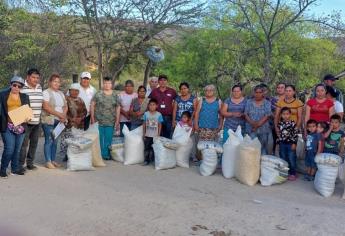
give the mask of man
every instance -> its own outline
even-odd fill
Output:
[[[175,90],[167,86],[168,82],[168,77],[165,75],[161,75],[158,77],[158,81],[159,87],[153,90],[150,95],[149,98],[153,98],[157,100],[158,102],[158,107],[157,111],[158,111],[163,115],[163,119],[161,136],[168,138],[171,138],[172,134],[172,121],[173,105],[176,95],[177,95]]]
[[[338,89],[335,88],[336,79],[337,81],[338,79],[339,78],[335,78],[332,74],[328,74],[324,76],[323,80],[325,85],[328,86],[332,87],[335,91],[337,94],[336,100],[342,103],[343,105],[343,96],[342,92]]]
[[[28,70],[26,79],[24,87],[21,89],[21,93],[29,95],[30,106],[33,111],[33,117],[28,123],[27,128],[25,131],[25,137],[20,152],[19,167],[21,171],[24,171],[24,165],[26,161],[26,168],[29,170],[33,170],[37,169],[33,162],[34,161],[40,132],[40,117],[42,110],[43,97],[42,88],[40,84],[39,85],[40,79],[40,73],[37,69],[33,68]],[[29,145],[29,149],[27,150],[28,145]]]
[[[150,77],[149,80],[149,86],[147,86],[147,88],[146,97],[150,97],[149,96],[154,89],[158,87],[158,77]]]
[[[79,93],[79,95],[78,95],[84,102],[87,110],[87,114],[84,120],[84,130],[86,130],[89,128],[90,122],[90,107],[92,98],[93,98],[97,91],[96,90],[92,85],[90,85],[91,76],[90,72],[82,72],[80,76]]]

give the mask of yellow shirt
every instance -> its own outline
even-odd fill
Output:
[[[286,102],[285,99],[282,99],[278,101],[276,106],[280,108],[281,110],[283,107],[287,107],[290,108],[291,112],[291,120],[293,120],[297,125],[298,113],[298,108],[303,107],[304,105],[300,100],[296,99],[289,103]]]
[[[8,112],[20,107],[21,106],[21,102],[19,94],[18,93],[18,97],[17,97],[10,93],[7,101],[8,111]]]

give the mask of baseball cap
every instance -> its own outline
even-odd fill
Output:
[[[79,83],[72,83],[69,88],[70,89],[78,90],[79,92],[80,87]]]
[[[334,81],[339,79],[337,78],[336,78],[331,74],[326,74],[323,79],[324,80],[331,80]]]
[[[25,83],[22,77],[18,76],[14,76],[14,78],[13,76],[10,82],[11,84],[15,82],[19,83],[24,86]]]
[[[90,72],[82,72],[80,76],[80,78],[86,78],[91,79],[91,75]]]

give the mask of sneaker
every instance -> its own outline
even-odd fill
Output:
[[[142,166],[146,166],[150,164],[150,162],[148,161],[144,161],[144,164],[143,162]]]
[[[289,175],[288,178],[289,181],[295,181],[296,180],[296,176],[294,175]]]
[[[47,167],[45,168],[51,169],[55,169],[55,166],[51,163],[53,162],[47,162],[45,166]]]
[[[61,165],[54,161],[52,161],[52,163],[56,168],[60,168],[61,166]]]
[[[11,175],[23,175],[26,173],[23,171],[18,170],[20,171],[11,172]]]
[[[309,175],[305,174],[303,178],[304,181],[310,181],[309,178],[310,180]]]
[[[39,169],[34,165],[27,165],[26,168],[31,171]]]
[[[1,178],[6,179],[8,178],[8,176],[6,172],[1,172],[0,175]]]
[[[22,165],[19,169],[20,172],[25,172],[26,170]]]

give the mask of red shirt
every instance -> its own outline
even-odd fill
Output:
[[[171,116],[173,112],[173,102],[175,99],[175,98],[177,95],[175,90],[169,87],[166,87],[166,89],[163,93],[159,88],[154,89],[149,96],[149,98],[153,98],[157,100],[158,102],[158,106],[157,111],[158,111],[164,116]]]
[[[318,101],[314,98],[309,100],[308,99],[307,106],[311,107],[310,108],[310,119],[313,119],[317,121],[318,122],[323,122],[321,121],[328,122],[330,121],[329,110],[329,109],[334,106],[334,102],[332,100],[328,99],[321,103],[317,102]]]

